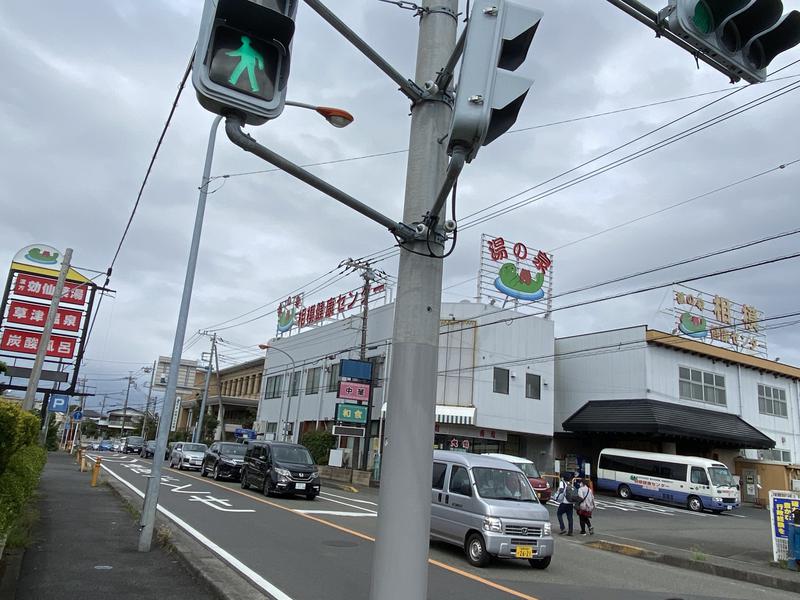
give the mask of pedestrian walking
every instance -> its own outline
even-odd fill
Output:
[[[581,480],[578,492],[581,500],[577,507],[577,511],[581,529],[581,535],[594,535],[594,530],[591,521],[592,514],[595,507],[594,494],[587,484],[586,480]]]
[[[573,536],[573,501],[568,496],[568,490],[574,489],[572,482],[572,473],[563,472],[555,496],[555,500],[559,503],[557,511],[557,517],[560,528],[560,535]],[[565,515],[568,523],[568,530],[565,528],[563,519]]]

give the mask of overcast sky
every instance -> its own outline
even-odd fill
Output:
[[[75,266],[102,271],[109,266],[196,39],[202,6],[200,0],[45,1],[0,4],[0,48],[5,76],[0,96],[0,179],[3,183],[0,258],[9,262],[18,249],[34,242],[73,248]],[[445,264],[445,301],[474,298],[481,232],[554,252],[554,294],[798,228],[798,163],[582,241],[577,240],[800,158],[797,92],[793,91],[617,168],[460,232],[457,249]],[[459,219],[545,181],[715,100],[720,101],[619,151],[492,209],[490,214],[800,80],[800,65],[788,67],[772,80],[721,99],[739,86],[676,47],[603,0],[527,1],[545,13],[522,73],[536,79],[514,129],[481,151],[460,178],[457,211]],[[395,240],[374,223],[282,173],[272,172],[214,179],[208,203],[187,336],[262,307],[228,326],[274,311],[276,300],[335,269],[341,260],[390,248]],[[199,106],[190,83],[184,91],[111,279],[116,298],[103,300],[84,369],[99,394],[124,389],[120,376],[171,352],[211,115]],[[410,105],[395,85],[302,3],[298,11],[288,95],[293,100],[345,108],[357,119],[347,129],[334,129],[313,112],[289,107],[279,119],[248,131],[257,139],[301,165],[407,149]],[[413,12],[376,0],[338,0],[328,5],[404,74],[413,76],[418,26]],[[692,287],[757,307],[769,317],[798,311],[797,260],[791,260],[692,283]],[[311,168],[313,172],[395,218],[401,217],[406,157],[405,152]],[[666,289],[554,313],[557,336],[642,324],[670,330],[671,292]],[[798,249],[797,236],[789,237],[554,301],[557,306],[790,254]],[[221,350],[226,360],[254,358],[257,344],[275,335],[275,313],[219,332],[223,339],[250,351]],[[271,169],[267,164],[237,148],[221,132],[211,174],[218,176]],[[768,331],[769,357],[800,365],[796,325]],[[353,274],[307,297],[316,302],[360,285]],[[713,94],[555,125],[551,123],[705,93]],[[777,57],[770,72],[800,59],[800,48]],[[189,346],[184,357],[197,359],[210,343],[205,338]],[[396,257],[375,265],[396,276]],[[786,9],[800,8],[800,0],[784,1]]]

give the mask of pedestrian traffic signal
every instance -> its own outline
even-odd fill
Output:
[[[739,77],[751,83],[764,82],[767,77],[766,68],[776,56],[800,43],[800,12],[794,10],[784,15],[782,0],[670,0],[668,22],[670,30],[727,68],[733,76]]]
[[[466,152],[466,161],[470,163],[482,145],[487,145],[507,131],[514,123],[533,80],[512,73],[524,62],[543,13],[508,0],[475,0],[467,27],[463,57],[457,87],[448,151],[461,146]]]
[[[223,115],[240,114],[248,124],[257,125],[280,115],[284,107],[290,60],[290,49],[295,26],[294,21],[298,0],[205,0],[197,46],[194,60],[192,81],[201,105],[212,112]]]

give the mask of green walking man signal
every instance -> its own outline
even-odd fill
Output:
[[[251,46],[250,38],[245,35],[241,36],[242,46],[238,49],[234,51],[226,52],[226,55],[232,57],[239,57],[239,63],[229,78],[229,82],[233,85],[237,85],[239,79],[244,71],[247,70],[251,90],[256,93],[260,89],[256,78],[255,71],[256,65],[260,71],[264,71],[264,60],[262,55]]]

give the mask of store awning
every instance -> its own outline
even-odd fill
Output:
[[[439,423],[465,425],[474,425],[476,407],[466,407],[454,406],[436,405],[435,412],[436,422]]]
[[[592,434],[637,434],[659,437],[663,439],[688,439],[711,442],[720,447],[763,449],[774,448],[775,442],[737,415],[674,403],[645,399],[589,401],[561,424],[569,432]]]

